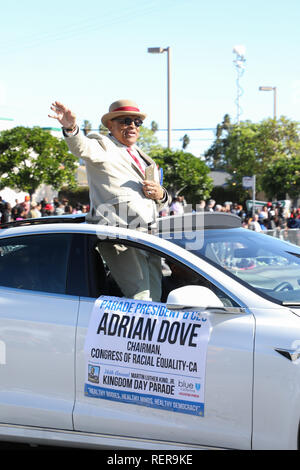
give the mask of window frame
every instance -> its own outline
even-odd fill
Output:
[[[0,249],[3,245],[9,245],[10,240],[12,244],[19,239],[20,241],[19,245],[26,243],[25,238],[29,237],[31,238],[35,237],[39,238],[43,238],[49,236],[64,236],[70,238],[68,245],[68,250],[64,267],[65,271],[63,292],[56,292],[45,290],[41,290],[12,286],[4,285],[0,284],[0,289],[12,289],[16,291],[24,291],[30,293],[36,293],[40,294],[47,295],[63,296],[68,295],[67,289],[69,272],[70,256],[72,251],[73,239],[73,234],[66,232],[37,232],[39,233],[16,234],[6,237],[0,238]]]
[[[94,241],[85,243],[86,248],[93,246],[95,247],[97,239],[103,243],[112,243],[121,244],[150,252],[165,259],[171,259],[182,266],[186,269],[189,269],[204,279],[209,284],[213,286],[216,290],[220,290],[225,296],[231,300],[234,306],[240,309],[245,307],[236,296],[229,292],[216,282],[212,277],[208,275],[199,268],[197,269],[182,258],[170,252],[162,251],[162,249],[134,240],[134,241],[126,238],[110,236],[103,239],[99,239],[97,234],[85,234],[85,237],[89,237]],[[91,280],[91,263],[90,261],[91,253],[87,252],[85,267],[87,270],[87,278]],[[83,296],[86,297],[96,299],[93,295]],[[104,292],[99,295],[108,295]],[[89,285],[89,293],[91,293],[91,289]]]

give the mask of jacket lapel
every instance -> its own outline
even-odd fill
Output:
[[[147,167],[148,166],[155,163],[153,159],[150,157],[137,146],[134,146],[134,147],[145,161],[147,163]]]
[[[121,144],[117,139],[110,135],[107,135],[110,139],[117,147],[120,155],[127,168],[130,167],[130,169],[135,171],[143,180],[145,177],[143,173],[128,152],[125,145]],[[148,155],[141,150],[138,146],[134,145],[133,147],[141,156],[145,161],[147,165],[147,166],[154,162]]]

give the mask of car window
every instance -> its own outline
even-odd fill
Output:
[[[242,228],[222,230],[207,230],[198,238],[202,240],[202,246],[190,250],[195,254],[213,263],[257,292],[273,300],[282,302],[286,305],[298,305],[300,301],[300,250],[298,246],[290,244],[264,234],[258,233]],[[191,239],[191,233],[186,233],[180,238],[170,238],[172,242],[184,247],[187,241]]]
[[[149,300],[166,303],[169,292],[177,288],[187,285],[196,285],[208,287],[218,296],[225,306],[237,306],[237,304],[218,288],[201,275],[178,261],[170,257],[166,257],[161,254],[142,248],[124,243],[114,243],[106,240],[101,242],[95,241],[93,248],[93,256],[97,258],[97,266],[93,273],[98,280],[97,289],[94,293],[94,298],[103,295],[107,295],[120,297],[135,298],[136,284],[141,293],[149,289]],[[143,299],[147,300],[147,293],[144,293]],[[113,250],[114,256],[110,257]]]
[[[0,286],[63,294],[66,292],[66,282],[68,258],[71,236],[70,234],[46,234],[44,235],[32,235],[8,238],[0,241]]]

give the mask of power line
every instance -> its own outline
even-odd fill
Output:
[[[146,6],[142,6],[138,10],[136,6],[125,10],[115,15],[111,15],[111,12],[107,12],[102,15],[101,18],[90,17],[83,19],[78,23],[71,24],[66,27],[62,26],[60,30],[55,32],[49,31],[39,34],[35,34],[25,37],[13,40],[3,41],[2,46],[3,50],[2,54],[8,53],[15,49],[20,49],[20,41],[22,41],[22,49],[39,46],[46,42],[53,41],[58,41],[70,39],[88,32],[102,31],[106,29],[109,24],[110,28],[121,23],[127,24],[132,18],[142,17],[156,10],[156,0]]]

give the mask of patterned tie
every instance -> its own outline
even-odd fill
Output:
[[[145,171],[142,166],[138,159],[132,152],[129,146],[127,149],[127,150],[130,155],[133,159],[141,171],[143,175],[145,175]]]

